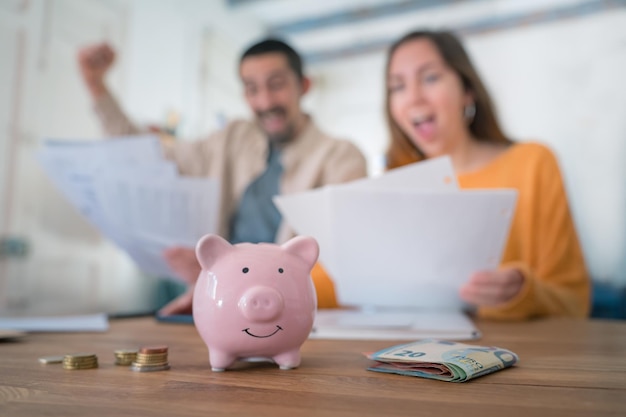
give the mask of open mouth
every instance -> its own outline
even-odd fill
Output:
[[[269,110],[257,113],[257,115],[262,124],[270,127],[280,125],[285,122],[286,116],[286,111],[281,108],[274,108]]]
[[[257,335],[250,332],[250,328],[243,329],[242,331],[253,337],[258,338],[267,338],[272,336],[282,330],[284,329],[278,325],[276,325],[276,329],[270,334],[266,335]]]
[[[416,117],[412,118],[412,123],[415,130],[421,137],[426,139],[431,137],[434,133],[435,125],[435,120],[434,116],[430,115],[431,116],[424,116]]]
[[[414,117],[411,119],[414,125],[419,125],[422,123],[430,122],[434,121],[434,116],[432,115],[420,115],[422,116],[418,116]]]

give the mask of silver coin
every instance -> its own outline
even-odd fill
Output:
[[[38,361],[43,364],[51,364],[62,363],[65,356],[61,355],[57,355],[59,356],[51,356],[39,357]]]

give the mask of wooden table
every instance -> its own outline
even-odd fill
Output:
[[[31,334],[17,341],[0,343],[0,417],[39,416],[309,416],[507,416],[626,416],[626,322],[556,319],[519,323],[477,322],[484,335],[477,343],[508,348],[521,356],[517,366],[465,383],[452,383],[366,371],[369,361],[360,352],[377,350],[397,343],[385,341],[340,341],[308,340],[303,347],[303,363],[299,369],[282,371],[272,364],[246,364],[244,368],[216,374],[210,371],[206,348],[192,325],[157,323],[151,318],[113,320],[107,333],[53,334]],[[170,371],[139,373],[114,364],[114,349],[167,343],[171,367]],[[38,357],[72,352],[92,352],[98,355],[100,365],[98,369],[74,371],[62,369],[62,365],[40,365]]]

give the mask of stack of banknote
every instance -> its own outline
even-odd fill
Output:
[[[366,353],[367,358],[377,361],[368,370],[387,373],[394,373],[452,382],[464,382],[514,365],[519,359],[517,355],[509,350],[497,347],[487,347],[433,339],[427,339],[395,346],[373,353]]]

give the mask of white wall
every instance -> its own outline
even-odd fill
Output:
[[[0,165],[0,180],[11,178],[11,190],[5,191],[0,212],[6,223],[1,225],[0,235],[23,239],[30,243],[30,255],[23,259],[14,258],[0,259],[0,312],[6,308],[21,311],[64,311],[76,309],[87,310],[105,308],[113,309],[134,303],[139,306],[145,288],[137,288],[138,279],[126,280],[134,271],[131,263],[109,244],[101,239],[96,231],[83,220],[44,176],[35,159],[35,152],[41,138],[57,136],[87,138],[97,136],[97,124],[88,117],[92,114],[86,94],[78,75],[75,54],[79,45],[104,37],[122,43],[125,26],[125,9],[114,0],[91,1],[69,0],[40,1],[26,2],[4,2],[0,8],[0,29],[14,36],[5,38],[13,53],[9,61],[20,69],[12,73],[4,72],[7,67],[2,66],[1,88],[10,87],[14,96],[2,95],[0,99],[10,108],[9,130],[3,123],[0,141],[12,163]],[[113,85],[120,81],[120,72],[111,76]]]
[[[305,108],[309,110],[323,129],[339,137],[350,139],[357,143],[368,159],[368,169],[371,175],[381,174],[384,169],[384,154],[386,145],[387,131],[384,118],[384,55],[380,54],[371,54],[311,68],[314,87],[304,103]]]
[[[125,88],[115,91],[128,113],[139,125],[163,122],[168,111],[173,110],[182,115],[180,134],[183,139],[196,138],[219,126],[218,112],[230,117],[247,115],[247,110],[241,98],[237,73],[237,62],[239,54],[246,44],[256,39],[265,29],[258,21],[229,11],[221,1],[187,0],[183,2],[172,0],[133,0],[130,4],[132,18],[129,26],[128,65],[128,76]]]

